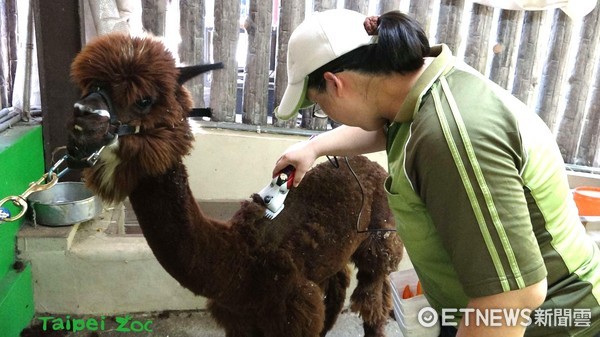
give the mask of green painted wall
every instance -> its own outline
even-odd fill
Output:
[[[15,270],[13,266],[15,262],[16,235],[23,222],[22,219],[14,222],[0,222],[0,337],[18,337],[22,329],[26,327],[32,319],[34,311],[31,270],[30,266],[26,262],[24,270]],[[30,183],[39,179],[44,172],[42,131],[40,126],[16,126],[10,129],[0,133],[0,199],[10,195],[19,195],[27,189]],[[12,214],[16,214],[18,209],[8,203],[8,207]]]

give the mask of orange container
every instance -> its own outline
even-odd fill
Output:
[[[574,189],[573,197],[576,204],[578,208],[580,216],[600,216],[600,187],[581,186]]]

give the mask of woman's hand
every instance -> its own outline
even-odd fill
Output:
[[[273,176],[277,175],[282,170],[287,166],[290,165],[294,166],[295,170],[293,185],[296,188],[300,183],[307,171],[311,168],[318,156],[313,150],[309,140],[307,140],[290,146],[282,155],[278,160],[273,170]]]

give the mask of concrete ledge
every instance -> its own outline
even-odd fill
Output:
[[[196,296],[179,285],[159,264],[142,236],[107,236],[108,221],[101,218],[69,227],[70,233],[59,238],[66,229],[62,227],[33,227],[20,231],[18,240],[21,258],[31,261],[34,287],[35,311],[41,313],[66,314],[114,314],[128,312],[201,309],[205,307],[205,299]],[[55,234],[49,238],[44,238],[35,231]],[[75,233],[71,244],[66,244],[73,232]]]

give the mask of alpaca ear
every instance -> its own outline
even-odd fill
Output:
[[[218,63],[193,65],[193,66],[178,67],[179,72],[178,82],[180,85],[197,76],[203,73],[213,70],[225,68],[224,67],[223,63],[219,62]]]

